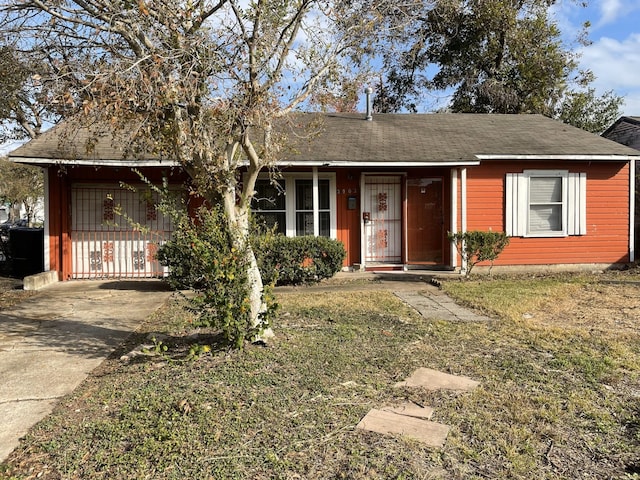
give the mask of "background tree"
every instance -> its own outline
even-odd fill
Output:
[[[200,195],[211,204],[222,203],[233,248],[243,253],[251,307],[247,315],[250,325],[259,326],[266,307],[263,297],[263,284],[249,240],[249,214],[256,181],[261,170],[272,167],[284,145],[283,126],[289,114],[308,100],[319,87],[331,92],[334,79],[347,77],[352,54],[376,21],[375,11],[362,10],[360,4],[313,0],[188,0],[134,1],[124,0],[25,0],[3,3],[1,24],[6,40],[20,38],[19,50],[47,56],[54,69],[47,93],[49,106],[74,117],[65,123],[70,133],[80,125],[94,125],[95,136],[108,133],[128,147],[127,155],[157,155],[177,159],[191,177]]]
[[[592,131],[603,131],[602,122],[618,116],[621,99],[610,92],[598,98],[589,86],[594,76],[589,72],[577,72],[577,55],[564,46],[559,29],[549,16],[549,8],[555,0],[442,0],[425,4],[417,11],[409,12],[416,20],[392,31],[394,36],[386,39],[392,46],[383,57],[383,72],[375,105],[378,111],[418,111],[425,95],[452,92],[448,109],[453,112],[486,113],[536,113],[554,117]],[[587,121],[585,116],[590,109],[600,112]],[[577,41],[585,42],[586,31]]]
[[[21,205],[24,206],[29,226],[33,223],[35,210],[39,200],[43,197],[44,189],[44,182],[42,170],[40,168],[12,163],[5,158],[0,158],[0,203],[8,203],[11,207],[9,221],[17,220],[20,216]]]
[[[12,140],[32,139],[38,137],[46,126],[55,123],[59,117],[56,109],[47,109],[46,100],[47,96],[46,79],[48,70],[46,61],[41,58],[37,58],[25,52],[17,51],[13,45],[6,44],[0,46],[0,90],[2,94],[0,98],[0,143]]]

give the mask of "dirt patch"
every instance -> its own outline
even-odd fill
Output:
[[[23,282],[18,279],[7,277],[0,277],[0,310],[11,307],[36,294],[34,291],[24,291],[22,288]]]
[[[581,285],[576,285],[572,293],[559,300],[548,302],[540,309],[524,317],[532,321],[544,325],[578,329],[596,333],[624,335],[640,335],[640,280],[613,280],[605,278],[598,282]]]

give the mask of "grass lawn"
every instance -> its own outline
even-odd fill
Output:
[[[327,292],[299,290],[278,294],[281,310],[274,328],[278,338],[267,347],[251,346],[240,352],[220,349],[212,332],[194,330],[177,300],[154,316],[121,352],[105,363],[46,419],[35,427],[0,470],[4,478],[90,479],[528,479],[640,479],[640,282],[640,277],[629,275],[604,282],[605,277],[537,277],[445,282],[442,288],[460,301],[491,313],[494,320],[484,323],[462,323],[423,318],[386,290],[342,288]],[[370,409],[407,401],[434,407],[434,420],[452,426],[444,449],[428,449],[417,442],[355,430],[355,426]],[[469,394],[391,387],[419,367],[427,367],[480,380],[481,386]],[[119,357],[142,341],[151,332],[163,333],[149,353],[124,361]]]

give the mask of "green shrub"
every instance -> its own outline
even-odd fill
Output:
[[[288,237],[281,235],[266,235],[259,236],[254,247],[264,282],[284,285],[301,284],[315,282],[331,277],[341,270],[346,254],[344,246],[341,242],[323,237],[304,236],[300,237]]]
[[[473,267],[478,263],[485,261],[490,261],[489,274],[494,262],[500,254],[509,243],[509,238],[504,232],[482,231],[468,231],[466,232],[448,233],[448,237],[449,241],[454,243],[458,252],[461,256],[464,263],[467,265],[466,276],[469,276]]]
[[[176,217],[177,223],[172,239],[159,248],[157,257],[162,265],[169,267],[168,283],[175,289],[192,289],[196,295],[190,299],[190,308],[197,317],[200,325],[220,328],[228,341],[237,347],[241,347],[245,340],[252,340],[268,325],[270,317],[274,313],[275,306],[269,294],[268,285],[263,294],[263,299],[267,304],[267,310],[263,315],[258,326],[252,326],[250,299],[250,289],[248,283],[248,264],[244,253],[233,247],[229,230],[221,207],[214,207],[210,209],[201,208],[194,219],[189,218],[185,212]]]

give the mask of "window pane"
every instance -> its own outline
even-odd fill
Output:
[[[539,205],[532,205],[530,208],[530,233],[542,233],[552,231],[562,231],[562,205],[556,205],[547,206]]]
[[[299,236],[310,235],[314,235],[313,216],[313,212],[296,212],[296,235]]]
[[[530,200],[532,204],[545,203],[551,203],[562,202],[562,177],[532,177],[530,180]]]
[[[330,183],[328,179],[320,179],[319,182],[319,210],[330,210]]]
[[[312,180],[296,180],[296,210],[313,210],[313,184]]]
[[[325,237],[330,237],[331,232],[330,217],[330,212],[320,212],[319,217],[320,226],[319,231],[319,235]]]
[[[258,222],[259,223],[265,222],[263,223],[269,228],[276,227],[276,233],[286,234],[286,217],[284,212],[260,212],[255,214]]]
[[[254,205],[251,207],[255,210],[285,210],[285,198],[283,185],[279,182],[273,183],[269,180],[257,180],[255,188]]]

